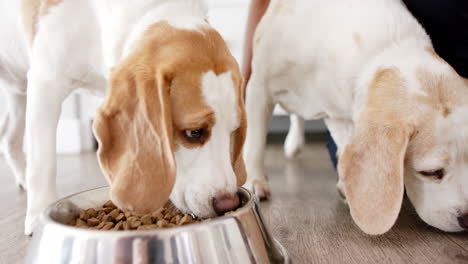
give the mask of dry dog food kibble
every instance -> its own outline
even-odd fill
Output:
[[[77,227],[84,228],[102,230],[145,230],[165,228],[179,226],[204,221],[200,219],[194,218],[190,215],[181,213],[178,209],[170,210],[164,207],[163,207],[152,213],[140,216],[122,212],[111,201],[107,201],[102,208],[97,210],[93,208],[82,210],[80,212],[69,224]]]

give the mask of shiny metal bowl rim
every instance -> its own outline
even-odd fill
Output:
[[[147,230],[122,230],[118,231],[110,230],[95,230],[75,227],[60,222],[51,218],[51,211],[60,203],[75,196],[88,192],[110,187],[107,185],[78,192],[64,197],[51,204],[41,215],[41,220],[42,224],[57,228],[57,230],[62,230],[66,232],[72,232],[88,236],[98,235],[102,237],[104,235],[118,235],[123,236],[132,235],[153,234],[175,233],[179,231],[185,231],[191,229],[196,226],[204,225],[208,226],[217,223],[226,219],[231,218],[248,210],[252,207],[256,198],[251,192],[243,187],[238,187],[238,190],[247,196],[246,203],[240,208],[236,209],[232,214],[220,216],[212,218],[208,221],[202,222],[198,222],[176,227]]]

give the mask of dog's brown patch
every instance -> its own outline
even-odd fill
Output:
[[[36,33],[36,25],[38,20],[39,12],[41,5],[42,0],[21,0],[21,15],[23,28],[26,40],[28,44],[28,45],[32,45],[33,40]]]
[[[461,104],[463,99],[466,98],[466,94],[461,93],[457,86],[462,85],[456,78],[454,79],[452,74],[436,74],[428,71],[421,67],[416,70],[416,76],[420,84],[422,89],[427,95],[417,95],[416,99],[420,102],[438,111],[443,117],[447,117],[451,112],[451,108]]]
[[[397,124],[400,119],[401,114],[410,111],[408,103],[408,97],[404,80],[402,79],[401,74],[397,68],[387,68],[377,71],[370,85],[368,91],[368,104],[366,114],[367,112],[369,120],[379,120],[380,123],[385,124]]]
[[[23,28],[26,40],[29,46],[31,46],[35,37],[36,33],[36,28],[38,23],[41,16],[46,16],[48,13],[50,8],[57,6],[65,0],[21,0],[21,7],[20,9]]]
[[[61,4],[64,0],[42,0],[42,3],[40,12],[40,16],[46,16],[49,12],[52,7],[55,7]]]

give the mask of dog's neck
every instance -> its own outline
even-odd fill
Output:
[[[168,23],[173,26],[184,29],[196,30],[200,27],[207,25],[206,16],[206,9],[201,1],[193,0],[138,0],[129,5],[127,1],[96,1],[96,9],[98,13],[102,33],[102,43],[107,71],[107,77],[111,68],[117,64],[130,53],[134,44],[151,25],[163,21]]]

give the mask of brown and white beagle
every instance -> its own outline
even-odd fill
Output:
[[[294,154],[303,142],[301,119],[323,119],[338,147],[339,175],[338,189],[345,195],[353,218],[358,227],[368,234],[381,234],[387,232],[394,224],[399,214],[405,190],[420,217],[428,224],[445,231],[453,232],[468,230],[468,85],[449,64],[435,54],[429,37],[422,27],[399,0],[299,0],[287,2],[277,0],[272,1],[255,34],[251,77],[247,86],[246,106],[249,124],[245,150],[246,167],[248,176],[247,184],[259,197],[268,197],[270,192],[263,165],[266,132],[273,108],[276,103],[296,116],[286,143],[286,153]]]
[[[79,88],[103,94],[106,98],[95,116],[94,131],[99,143],[98,156],[100,165],[111,186],[111,199],[122,209],[138,213],[147,213],[163,205],[169,198],[182,211],[206,218],[238,207],[237,187],[245,182],[245,172],[241,152],[246,130],[246,120],[243,99],[243,81],[237,64],[220,35],[207,23],[203,4],[195,0],[171,0],[106,1],[37,0],[9,1],[1,0],[0,5],[0,33],[8,39],[0,44],[0,78],[10,98],[10,108],[2,139],[6,146],[5,151],[18,183],[28,190],[28,205],[24,233],[31,234],[41,211],[56,198],[55,182],[56,166],[55,142],[57,125],[63,100],[73,91]],[[26,122],[27,168],[20,147]]]

